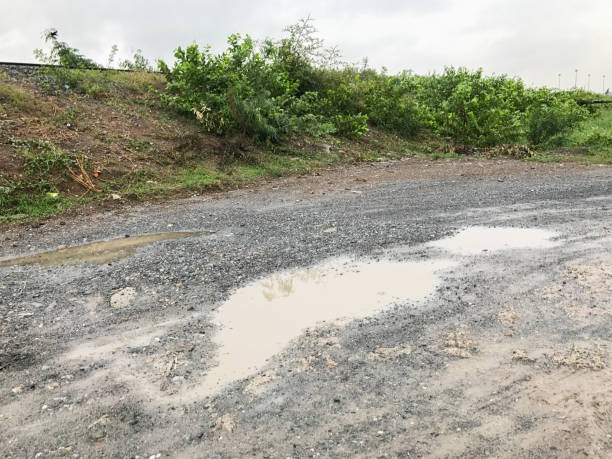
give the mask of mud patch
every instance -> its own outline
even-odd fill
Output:
[[[592,291],[605,293],[608,294],[612,291],[612,265],[604,264],[599,265],[581,265],[573,266],[568,269],[568,275],[576,279],[577,283],[586,288]]]
[[[448,455],[454,457],[475,457],[469,446],[483,440],[483,436],[492,441],[499,441],[503,446],[499,453],[486,455],[519,457],[528,456],[527,451],[539,451],[538,457],[608,457],[612,441],[610,434],[612,427],[612,373],[608,367],[595,371],[579,371],[564,364],[550,368],[531,362],[535,352],[545,344],[534,341],[529,342],[530,354],[507,341],[495,343],[491,341],[492,336],[482,338],[482,350],[471,359],[451,361],[446,369],[431,385],[431,395],[437,398],[451,389],[461,394],[456,403],[456,412],[460,413],[464,410],[480,422],[481,426],[470,431],[466,430],[460,441],[456,441],[455,429],[439,436],[435,448],[435,457],[447,456],[439,452],[454,448]],[[514,365],[506,365],[510,352],[515,361]],[[592,343],[581,343],[586,349],[597,349]],[[561,353],[565,359],[573,352]]]
[[[503,311],[498,314],[498,319],[503,325],[507,327],[511,327],[514,326],[518,318],[518,314],[515,311],[511,310],[505,310],[507,311]]]
[[[218,418],[215,424],[215,428],[218,430],[224,430],[228,432],[232,432],[235,430],[236,426],[235,420],[231,414],[228,413]]]
[[[368,358],[371,360],[392,360],[404,356],[412,354],[412,348],[409,346],[399,346],[397,347],[385,347],[377,348],[374,352],[369,353]]]
[[[77,300],[83,307],[86,312],[90,315],[96,315],[97,311],[99,307],[103,301],[103,297],[100,293],[96,293],[79,300]]]
[[[526,350],[522,349],[516,349],[512,351],[512,353],[511,360],[521,362],[528,363],[532,363],[536,361],[536,359],[534,358],[529,357],[529,356]]]
[[[38,264],[43,266],[75,264],[86,262],[94,264],[101,264],[111,262],[132,255],[136,248],[159,241],[177,239],[202,235],[200,232],[169,232],[131,237],[119,238],[111,240],[92,243],[74,247],[57,249],[53,251],[22,257],[0,260],[0,267]]]
[[[327,337],[323,337],[317,338],[317,339],[315,343],[317,346],[324,347],[340,347],[339,340],[339,338],[335,336],[329,336]]]
[[[463,358],[471,358],[473,353],[477,352],[477,346],[475,342],[466,330],[457,330],[459,331],[452,332],[446,335],[445,342],[445,352],[450,355]]]
[[[267,371],[269,372],[264,372],[257,375],[251,380],[244,390],[245,393],[250,393],[254,394],[258,393],[262,391],[263,387],[273,380],[277,378],[276,372],[272,371]]]
[[[579,346],[572,344],[565,352],[556,354],[551,357],[551,361],[558,365],[562,365],[577,369],[586,369],[598,371],[606,368],[607,352],[603,349],[603,345],[583,346]]]
[[[561,307],[571,318],[585,318],[607,314],[612,314],[612,264],[597,264],[591,265],[581,264],[568,266],[562,274],[560,281],[541,289],[539,292],[544,299],[554,302],[557,307]]]
[[[433,293],[438,284],[437,271],[452,266],[451,262],[443,261],[418,263],[389,261],[363,262],[346,259],[336,259],[308,269],[284,272],[256,282],[237,291],[218,311],[216,321],[220,328],[215,340],[219,348],[219,365],[210,370],[200,390],[202,395],[212,394],[229,382],[248,376],[264,365],[267,359],[279,352],[306,328],[341,318],[363,318],[373,314],[396,302],[420,301]],[[324,363],[329,370],[338,364],[327,354]],[[321,346],[334,347],[338,342],[326,340],[316,343]]]
[[[515,249],[542,249],[556,247],[561,243],[552,240],[556,235],[556,233],[540,229],[516,228],[503,228],[499,227],[493,228],[476,226],[464,229],[453,236],[429,243],[428,246],[437,248],[460,255],[476,255],[490,252]]]

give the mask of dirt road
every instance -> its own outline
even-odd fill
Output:
[[[501,162],[410,160],[357,166],[312,177],[290,178],[235,192],[101,214],[5,230],[0,239],[0,457],[6,457],[509,457],[609,457],[612,443],[612,168]]]

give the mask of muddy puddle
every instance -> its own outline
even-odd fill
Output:
[[[218,365],[210,370],[198,391],[201,396],[214,393],[228,383],[253,374],[266,363],[267,359],[281,351],[307,328],[339,319],[359,319],[376,313],[396,303],[420,301],[434,292],[439,282],[436,272],[454,265],[446,261],[414,262],[378,261],[352,261],[348,259],[337,259],[308,269],[284,272],[253,283],[235,292],[229,300],[219,308],[215,320],[219,328],[215,341],[218,346]]]
[[[543,229],[499,227],[494,228],[477,226],[467,228],[450,237],[429,243],[428,246],[438,248],[459,255],[476,255],[491,252],[514,249],[544,249],[559,246],[560,242],[553,240],[558,234]]]
[[[0,267],[39,264],[43,266],[74,264],[85,262],[96,264],[108,263],[131,255],[138,247],[160,241],[197,236],[202,233],[196,232],[169,232],[130,237],[119,238],[111,240],[96,242],[68,248],[62,248],[52,251],[16,258],[0,260]]]

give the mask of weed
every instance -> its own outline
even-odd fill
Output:
[[[149,62],[143,55],[141,49],[137,49],[133,56],[133,60],[126,59],[119,63],[119,67],[123,69],[135,71],[148,72],[153,70]]]
[[[151,88],[158,90],[163,89],[165,79],[163,75],[159,73],[143,72],[128,72],[108,71],[109,76],[109,80],[116,83],[122,87],[127,89],[133,93],[144,94],[149,92]]]
[[[142,152],[148,152],[153,150],[153,145],[152,143],[148,141],[129,138],[127,139],[127,144],[129,148]]]
[[[63,212],[74,206],[84,202],[84,199],[71,199],[61,196],[55,197],[44,195],[17,194],[9,195],[0,194],[0,221],[13,221],[26,219],[43,217]]]
[[[31,140],[11,139],[10,142],[25,159],[26,169],[27,174],[40,177],[48,177],[52,174],[64,174],[68,168],[76,164],[76,159],[74,155],[59,149],[56,145],[51,142],[36,140]]]
[[[59,114],[52,117],[52,119],[56,124],[60,126],[64,126],[72,128],[76,127],[80,118],[82,118],[83,114],[81,110],[74,107],[70,107]]]
[[[39,101],[34,95],[17,85],[6,82],[0,81],[0,113],[6,113],[5,104],[15,109],[31,114],[37,114],[39,115],[48,113],[49,109],[46,103]]]

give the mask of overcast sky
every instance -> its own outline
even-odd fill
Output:
[[[579,69],[578,86],[587,86],[587,73],[591,74],[591,88],[601,90],[603,74],[609,75],[607,81],[612,80],[612,0],[340,0],[336,1],[236,0],[214,1],[198,0],[0,0],[0,61],[34,61],[32,49],[43,46],[40,33],[49,26],[59,29],[59,37],[99,63],[106,63],[111,45],[118,44],[121,57],[126,57],[139,47],[150,60],[169,59],[177,46],[193,43],[209,44],[216,50],[221,50],[228,35],[237,32],[250,34],[255,39],[281,36],[283,27],[311,14],[320,35],[330,45],[337,45],[346,61],[357,62],[367,56],[372,67],[379,68],[385,66],[393,73],[406,69],[426,73],[442,69],[447,65],[483,68],[486,73],[502,73],[523,78],[527,84],[557,86],[557,74],[562,73],[562,87],[574,86],[574,70]]]

